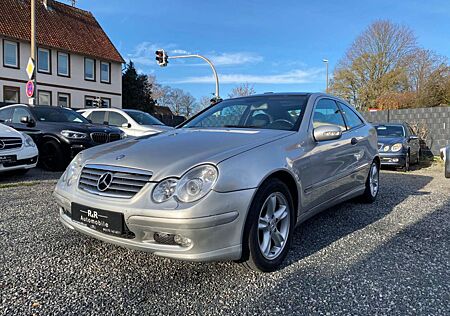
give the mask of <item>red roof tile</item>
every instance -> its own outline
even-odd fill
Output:
[[[83,55],[121,63],[124,61],[120,54],[114,46],[93,15],[89,12],[55,1],[48,1],[49,5],[47,10],[40,0],[36,0],[36,24],[37,44],[40,45],[56,48]],[[0,0],[0,35],[30,42],[30,0]]]

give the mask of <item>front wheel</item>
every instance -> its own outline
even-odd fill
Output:
[[[366,182],[366,187],[364,192],[362,196],[361,197],[363,202],[367,203],[371,203],[375,201],[377,197],[379,190],[379,165],[374,161],[373,161],[370,167],[369,173]]]
[[[281,181],[277,179],[272,179],[262,185],[255,196],[248,215],[244,235],[242,264],[247,268],[258,271],[265,272],[270,272],[276,270],[281,264],[287,255],[291,244],[294,227],[295,217],[291,194],[286,185]]]
[[[410,170],[410,166],[411,162],[410,152],[408,151],[405,158],[405,164],[403,168],[403,171],[406,172]]]

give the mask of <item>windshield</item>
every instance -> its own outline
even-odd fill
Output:
[[[85,124],[90,122],[80,114],[70,109],[65,108],[51,107],[33,107],[32,110],[38,121],[47,122],[52,122],[75,123],[83,123]]]
[[[377,131],[378,137],[405,137],[405,132],[403,126],[399,125],[377,125],[375,127]]]
[[[164,124],[154,117],[147,113],[139,111],[130,111],[125,110],[124,112],[126,113],[135,121],[140,125],[164,125]]]
[[[195,117],[183,125],[182,128],[248,128],[268,129],[291,130],[298,129],[302,118],[309,95],[295,95],[291,96],[281,95],[268,95],[266,96],[247,97],[227,100],[221,102]]]

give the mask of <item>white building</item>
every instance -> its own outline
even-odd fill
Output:
[[[36,14],[37,54],[36,67],[37,93],[35,94],[39,104],[57,105],[75,108],[81,108],[90,106],[93,99],[101,98],[105,106],[112,107],[121,107],[122,101],[122,85],[121,76],[123,59],[95,18],[91,13],[56,1],[48,1],[36,0]],[[26,94],[25,87],[28,77],[25,70],[30,56],[30,0],[0,0],[0,102],[28,103],[28,98]]]

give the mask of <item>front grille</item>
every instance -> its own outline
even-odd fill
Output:
[[[91,133],[91,138],[95,143],[102,144],[115,141],[120,140],[120,134],[114,133],[109,134],[104,132],[93,132],[95,133]]]
[[[119,198],[131,198],[143,188],[149,181],[152,175],[151,172],[142,170],[113,166],[88,164],[83,169],[81,173],[78,187],[82,190],[93,194],[110,197]],[[108,173],[112,174],[112,178],[109,186],[105,190],[103,186],[98,187],[99,180],[101,176]]]
[[[4,137],[0,138],[0,150],[6,150],[18,148],[22,147],[22,139],[19,137]]]
[[[120,140],[120,134],[111,133],[110,135],[109,133],[109,141],[111,142],[115,141]]]
[[[99,132],[93,132],[95,133],[91,133],[91,139],[96,143],[103,144],[108,142],[109,140],[108,134],[107,133]]]

